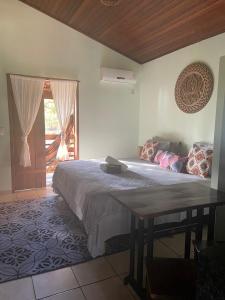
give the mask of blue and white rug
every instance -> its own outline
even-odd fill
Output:
[[[37,199],[4,201],[0,202],[0,283],[7,281],[37,274],[73,265],[90,260],[91,258],[87,248],[87,236],[81,223],[75,216],[66,203],[61,197],[54,196]],[[114,238],[106,242],[106,254],[110,254],[122,251],[128,249],[129,245],[129,236],[126,235]]]
[[[63,199],[59,197],[53,196],[40,199],[36,199],[13,201],[6,201],[0,202],[0,282],[6,281],[36,274],[72,265],[89,260],[91,257],[87,248],[87,237],[81,223],[74,215]]]

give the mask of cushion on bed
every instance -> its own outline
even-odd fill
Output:
[[[152,140],[148,140],[144,145],[142,150],[141,152],[140,159],[153,162],[154,160],[154,158],[157,152],[159,143],[157,142],[153,142]]]
[[[197,143],[193,145],[193,146],[189,152],[188,156],[187,169],[187,173],[203,177],[209,177],[211,174],[212,158],[213,154],[213,150],[211,146],[205,145],[200,145]]]
[[[188,157],[183,157],[178,155],[171,152],[165,151],[165,152],[158,150],[157,154],[156,154],[154,162],[159,162],[161,168],[168,169],[172,171],[177,173],[181,173],[185,172],[186,168],[186,164],[188,159]]]
[[[159,164],[161,168],[168,169],[170,169],[170,160],[174,155],[175,154],[167,151],[164,151],[159,160],[160,162]]]
[[[177,173],[185,173],[186,171],[186,166],[188,159],[188,157],[182,157],[178,155],[175,155],[170,158],[170,170]]]
[[[160,160],[162,160],[162,154],[163,152],[167,152],[168,152],[166,156],[165,157],[165,153],[163,154],[164,159],[162,163],[161,162],[161,167],[165,168],[169,168],[169,165],[167,159],[168,153],[179,155],[182,153],[182,143],[180,142],[172,142],[160,137],[156,136],[151,139],[147,140],[147,141],[142,148],[143,149],[139,148],[140,150],[139,155],[140,159],[150,161],[155,163],[160,164]]]
[[[165,139],[161,138],[157,136],[156,136],[152,138],[152,141],[156,143],[156,142],[160,143],[158,145],[158,149],[161,150],[166,151],[170,151],[171,143],[171,142]]]
[[[206,142],[195,142],[193,145],[193,147],[198,147],[206,149],[206,148],[210,150],[213,150],[213,144]]]
[[[183,153],[183,147],[182,142],[174,142],[170,141],[167,139],[156,136],[152,138],[153,142],[159,142],[159,144],[158,149],[160,150],[167,151],[180,155]]]
[[[171,142],[170,145],[169,151],[174,153],[178,155],[181,155],[183,152],[183,146],[181,142]]]
[[[156,154],[154,159],[154,163],[159,164],[160,164],[160,162],[162,159],[164,155],[165,151],[162,150],[158,150]]]

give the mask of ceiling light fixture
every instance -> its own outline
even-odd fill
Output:
[[[121,1],[122,0],[100,0],[102,4],[109,7],[113,7],[118,5]]]

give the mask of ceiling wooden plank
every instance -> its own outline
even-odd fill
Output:
[[[19,0],[33,7],[77,30],[97,41],[140,63],[144,63],[184,47],[221,33],[225,31],[225,0],[219,0],[122,0],[118,6],[112,7],[103,6],[100,0]]]

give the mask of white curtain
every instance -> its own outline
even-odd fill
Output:
[[[22,147],[20,157],[20,166],[27,167],[31,166],[30,153],[29,147],[27,139],[30,132],[32,128],[37,115],[39,109],[43,91],[44,85],[44,79],[37,78],[33,78],[22,76],[14,75],[10,75],[11,80],[14,99],[18,113],[18,115],[22,132]]]
[[[65,160],[69,159],[69,156],[67,146],[65,141],[66,135],[66,131],[70,118],[71,114],[73,113],[76,96],[77,82],[75,81],[59,80],[51,80],[50,85],[51,83],[51,88],[56,107],[57,114],[61,130],[61,141],[60,145],[58,149],[57,156],[56,158],[59,160]]]

